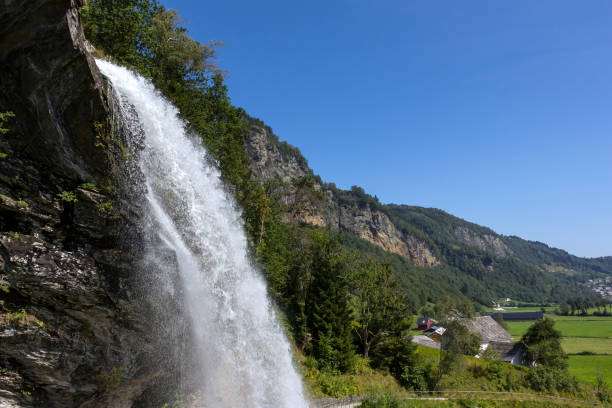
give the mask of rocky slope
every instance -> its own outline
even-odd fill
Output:
[[[106,85],[86,47],[75,0],[34,0],[26,2],[5,0],[0,7],[0,112],[11,111],[16,115],[5,125],[10,131],[0,137],[0,326],[0,407],[130,407],[162,377],[160,366],[167,359],[151,356],[160,352],[161,340],[152,335],[151,324],[159,324],[143,300],[143,278],[135,272],[134,260],[140,258],[140,248],[131,244],[139,234],[139,207],[132,205],[135,193],[125,184],[128,168],[122,130],[109,121],[113,104],[105,91]]]
[[[425,242],[412,235],[403,233],[396,228],[387,214],[369,205],[361,206],[355,203],[344,203],[339,199],[337,190],[328,188],[319,181],[315,185],[315,189],[324,191],[323,202],[312,207],[300,214],[299,221],[305,222],[320,226],[328,226],[348,232],[379,246],[385,250],[406,257],[421,266],[436,266],[439,262]],[[278,181],[282,184],[284,203],[290,207],[296,203],[296,189],[292,182],[305,177],[313,177],[313,173],[306,160],[296,148],[278,140],[270,128],[266,126],[260,121],[251,119],[249,135],[246,140],[247,151],[252,161],[252,171],[264,182]]]
[[[374,197],[367,194],[359,187],[354,187],[350,190],[340,190],[333,185],[325,183],[309,168],[306,160],[296,148],[280,141],[263,122],[249,118],[250,132],[247,138],[247,151],[252,160],[252,171],[265,182],[274,181],[289,210],[295,202],[296,193],[295,180],[311,176],[315,181],[315,188],[323,192],[323,202],[313,206],[299,216],[299,221],[340,229],[370,242],[389,252],[397,254],[411,260],[418,266],[431,267],[450,262],[454,259],[476,256],[470,251],[478,250],[479,265],[490,270],[495,270],[495,263],[489,257],[500,259],[508,258],[518,260],[525,266],[534,267],[543,272],[565,272],[575,280],[603,274],[612,274],[612,263],[608,258],[590,259],[579,258],[540,243],[526,241],[516,237],[502,236],[485,227],[470,223],[439,210],[397,205],[383,205]]]

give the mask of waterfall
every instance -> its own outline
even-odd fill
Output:
[[[122,111],[133,112],[124,116],[137,123],[144,134],[137,158],[137,165],[145,180],[147,216],[151,219],[149,234],[155,234],[159,243],[174,252],[174,263],[165,267],[178,269],[182,289],[173,294],[179,296],[190,325],[197,360],[195,373],[205,407],[282,407],[299,408],[308,406],[302,387],[301,379],[294,366],[289,344],[276,318],[262,277],[249,261],[246,238],[239,212],[221,180],[219,171],[211,162],[199,138],[188,134],[176,108],[161,96],[150,82],[126,69],[98,59],[96,64],[111,83]],[[156,258],[153,262],[165,262]]]

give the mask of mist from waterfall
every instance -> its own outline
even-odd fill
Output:
[[[175,253],[174,263],[165,267],[179,269],[181,288],[173,296],[181,296],[184,309],[189,320],[197,359],[195,372],[205,407],[308,407],[300,377],[294,367],[289,343],[285,337],[268,298],[265,282],[249,260],[246,237],[239,211],[221,181],[219,171],[211,161],[199,138],[188,134],[176,108],[161,96],[150,82],[126,69],[102,60],[97,60],[98,67],[111,82],[122,110],[136,111],[131,116],[145,132],[137,158],[138,166],[146,181],[147,214],[151,220],[148,233],[156,235],[159,243]]]

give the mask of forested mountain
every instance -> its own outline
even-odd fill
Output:
[[[588,259],[574,256],[561,249],[552,248],[543,243],[524,240],[518,237],[500,235],[489,228],[468,222],[438,209],[382,203],[356,185],[349,190],[338,189],[334,184],[322,181],[309,167],[299,149],[279,140],[270,127],[259,120],[246,117],[250,130],[246,145],[253,172],[280,196],[287,209],[285,220],[329,227],[346,232],[345,244],[373,253],[393,264],[405,287],[415,306],[426,301],[434,302],[442,294],[466,296],[482,304],[489,304],[493,298],[506,297],[528,301],[553,301],[577,295],[594,296],[592,292],[577,284],[593,277],[612,274],[612,262],[610,257]],[[308,187],[322,194],[309,197],[307,193]],[[380,251],[362,240],[385,250]],[[310,178],[311,184],[305,183]]]

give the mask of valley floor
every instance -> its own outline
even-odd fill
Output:
[[[561,332],[563,336],[562,344],[565,352],[569,355],[569,370],[572,375],[576,376],[579,381],[594,385],[599,371],[607,383],[612,383],[612,317],[586,316],[560,316],[548,314],[546,316],[555,320],[555,328]],[[507,322],[510,333],[515,341],[519,340],[533,322]]]

